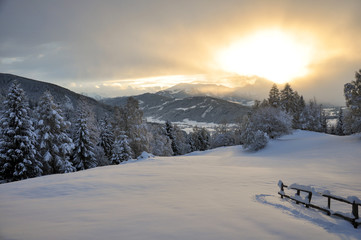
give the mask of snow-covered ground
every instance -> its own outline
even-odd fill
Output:
[[[256,153],[244,152],[240,146],[228,147],[176,157],[158,157],[125,163],[120,165],[103,167],[74,173],[48,176],[0,185],[0,239],[10,240],[75,239],[123,239],[127,240],[140,239],[152,240],[187,239],[223,240],[256,239],[361,239],[361,227],[355,230],[351,224],[341,219],[330,217],[314,209],[307,209],[288,200],[281,199],[277,194],[279,178],[286,184],[298,183],[344,196],[361,196],[361,140],[359,136],[351,136],[341,137],[303,131],[296,131],[295,133],[270,142],[266,148]]]

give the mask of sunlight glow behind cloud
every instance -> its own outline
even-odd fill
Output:
[[[295,78],[305,76],[309,71],[308,66],[312,60],[312,45],[309,43],[302,43],[290,35],[278,30],[264,30],[250,35],[231,45],[219,53],[218,59],[220,65],[224,70],[242,75],[250,76],[255,75],[266,78],[276,83],[283,83],[288,82]]]
[[[157,91],[181,82],[222,84],[228,87],[238,87],[254,83],[261,77],[276,81],[288,81],[292,78],[292,84],[300,92],[311,97],[315,96],[322,100],[344,103],[343,84],[353,79],[354,72],[360,68],[361,56],[361,46],[358,41],[361,37],[360,25],[361,19],[359,12],[361,0],[338,1],[328,0],[310,1],[284,0],[203,0],[185,1],[145,0],[99,1],[95,0],[55,1],[38,0],[34,1],[8,0],[0,1],[0,71],[57,84],[78,92],[98,93],[107,96],[119,96]],[[252,46],[246,41],[256,30],[280,29],[286,34],[281,41],[268,36],[268,44],[258,39],[259,43]],[[219,62],[215,61],[214,56],[221,48],[226,52],[227,46],[234,47],[223,67],[232,73],[220,71]],[[301,34],[314,37],[311,42]],[[283,40],[291,38],[291,44]],[[233,73],[244,74],[235,77]],[[120,83],[115,88],[113,83]]]

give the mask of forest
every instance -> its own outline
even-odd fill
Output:
[[[257,102],[238,124],[229,125],[225,122],[219,125],[212,132],[207,129],[194,126],[193,131],[188,133],[184,131],[168,120],[163,124],[146,122],[136,99],[129,97],[124,106],[117,106],[100,118],[96,116],[85,100],[75,108],[69,99],[65,98],[61,104],[54,101],[51,91],[44,92],[40,100],[30,106],[25,92],[16,80],[11,84],[2,106],[0,125],[0,181],[3,183],[52,174],[67,173],[96,167],[122,163],[131,159],[135,159],[145,152],[160,156],[182,155],[195,151],[200,151],[223,146],[242,145],[245,150],[256,151],[265,147],[269,139],[273,139],[291,133],[292,129],[299,129],[341,135],[347,135],[361,132],[361,69],[355,75],[355,80],[344,85],[344,93],[346,101],[346,109],[340,108],[337,124],[333,126],[328,126],[326,116],[322,106],[314,99],[307,101],[287,83],[281,91],[275,83],[270,90],[268,98]]]

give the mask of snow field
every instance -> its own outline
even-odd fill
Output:
[[[330,217],[314,209],[308,209],[291,201],[282,199],[277,195],[279,178],[286,184],[297,183],[304,185],[310,185],[318,189],[329,190],[336,195],[361,197],[361,156],[360,138],[356,136],[341,137],[303,131],[297,131],[292,135],[285,136],[278,140],[271,141],[266,148],[256,153],[245,152],[240,146],[220,148],[204,152],[197,152],[177,157],[156,157],[144,160],[132,161],[119,165],[102,167],[73,173],[47,176],[0,185],[0,239],[10,240],[21,239],[127,239],[198,239],[214,240],[225,239],[361,239],[361,229],[354,229],[352,225],[344,220]]]

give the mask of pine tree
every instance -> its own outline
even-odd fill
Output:
[[[132,97],[129,97],[126,104],[125,108],[126,118],[126,129],[127,131],[129,127],[130,128],[135,125],[141,125],[143,122],[143,113],[140,108],[138,100]]]
[[[276,84],[273,84],[273,85],[269,93],[269,95],[268,102],[270,106],[275,107],[279,107],[280,105],[280,93],[278,88]]]
[[[309,104],[305,107],[301,115],[300,119],[300,123],[301,129],[305,130],[321,132],[324,132],[325,123],[325,119],[323,119],[322,114],[322,106],[317,104],[316,98],[312,100],[310,100]]]
[[[164,125],[159,123],[147,123],[148,134],[150,135],[148,140],[150,149],[150,153],[151,153],[157,156],[172,156],[173,152],[170,139],[167,135],[167,133]]]
[[[76,126],[77,131],[74,138],[73,164],[76,168],[78,170],[82,170],[95,167],[97,166],[97,163],[95,157],[94,151],[93,144],[90,139],[90,136],[87,123],[87,120],[84,113],[82,113],[79,118],[77,123]]]
[[[327,117],[325,111],[321,110],[321,114],[320,118],[321,126],[320,132],[328,133],[326,132],[328,131],[327,124]],[[322,110],[322,105],[320,106],[321,108]]]
[[[108,119],[106,117],[101,121],[100,128],[100,142],[99,144],[103,149],[105,155],[108,159],[110,161],[112,154],[112,149],[114,142],[114,136],[111,125],[108,123]]]
[[[192,131],[189,135],[188,143],[190,144],[191,150],[192,151],[204,151],[210,148],[210,142],[211,138],[210,137],[210,133],[204,128],[200,128],[196,126],[193,129],[193,133]]]
[[[338,119],[336,127],[335,132],[336,135],[343,136],[344,134],[343,117],[344,119],[343,112],[342,108],[340,108],[339,111],[338,115]]]
[[[175,130],[171,122],[167,121],[166,124],[166,129],[167,135],[171,141],[171,145],[173,153],[173,155],[180,155],[181,153],[179,147],[177,143],[176,135],[175,134]]]
[[[306,105],[304,100],[302,95],[301,97],[296,90],[294,93],[294,103],[293,118],[293,128],[296,129],[300,129],[301,127],[300,119]]]
[[[282,91],[281,90],[280,97],[280,102],[282,109],[286,111],[288,113],[292,113],[292,115],[295,111],[296,106],[295,93],[291,87],[290,84],[287,83]]]
[[[361,68],[359,71],[355,73],[355,80],[350,83],[345,84],[344,87],[344,93],[346,101],[346,106],[348,107],[348,111],[347,122],[344,123],[348,126],[345,127],[349,129],[351,133],[357,133],[361,132]]]
[[[36,158],[37,156],[36,146],[36,138],[32,121],[30,120],[30,116],[28,104],[26,100],[24,91],[15,80],[11,85],[6,99],[4,102],[5,110],[0,121],[1,130],[0,141],[0,174],[1,178],[7,181],[18,180],[39,176],[43,173],[41,169],[42,165]]]
[[[117,107],[114,110],[114,117],[112,123],[115,138],[123,132],[129,137],[129,143],[132,149],[134,156],[135,157],[139,156],[143,151],[149,151],[149,143],[147,138],[148,134],[146,125],[143,122],[143,113],[139,107],[139,101],[132,97],[128,97],[126,105],[123,107],[125,108]]]
[[[49,174],[73,172],[77,169],[74,168],[69,160],[71,154],[74,146],[71,138],[67,134],[67,130],[70,126],[70,122],[64,121],[60,107],[55,103],[53,97],[49,91],[46,91],[41,98],[37,110],[39,121],[37,125],[38,147],[38,151],[43,164],[43,168],[44,174]]]
[[[114,164],[120,164],[121,162],[130,160],[132,155],[132,151],[129,145],[128,141],[128,137],[123,133],[124,134],[119,135],[115,141],[113,146],[111,159],[111,163]]]
[[[74,111],[74,107],[72,102],[70,98],[66,95],[65,94],[65,98],[63,103],[62,104],[62,109],[64,109],[64,115],[66,119],[66,120],[70,121],[71,117],[71,115],[72,115]]]
[[[146,138],[147,134],[147,129],[143,121],[143,113],[139,107],[139,101],[133,98],[134,97],[129,97],[126,105],[124,111],[125,132],[129,139],[129,143],[131,147],[135,157],[139,156],[143,151],[149,152],[149,144]]]

